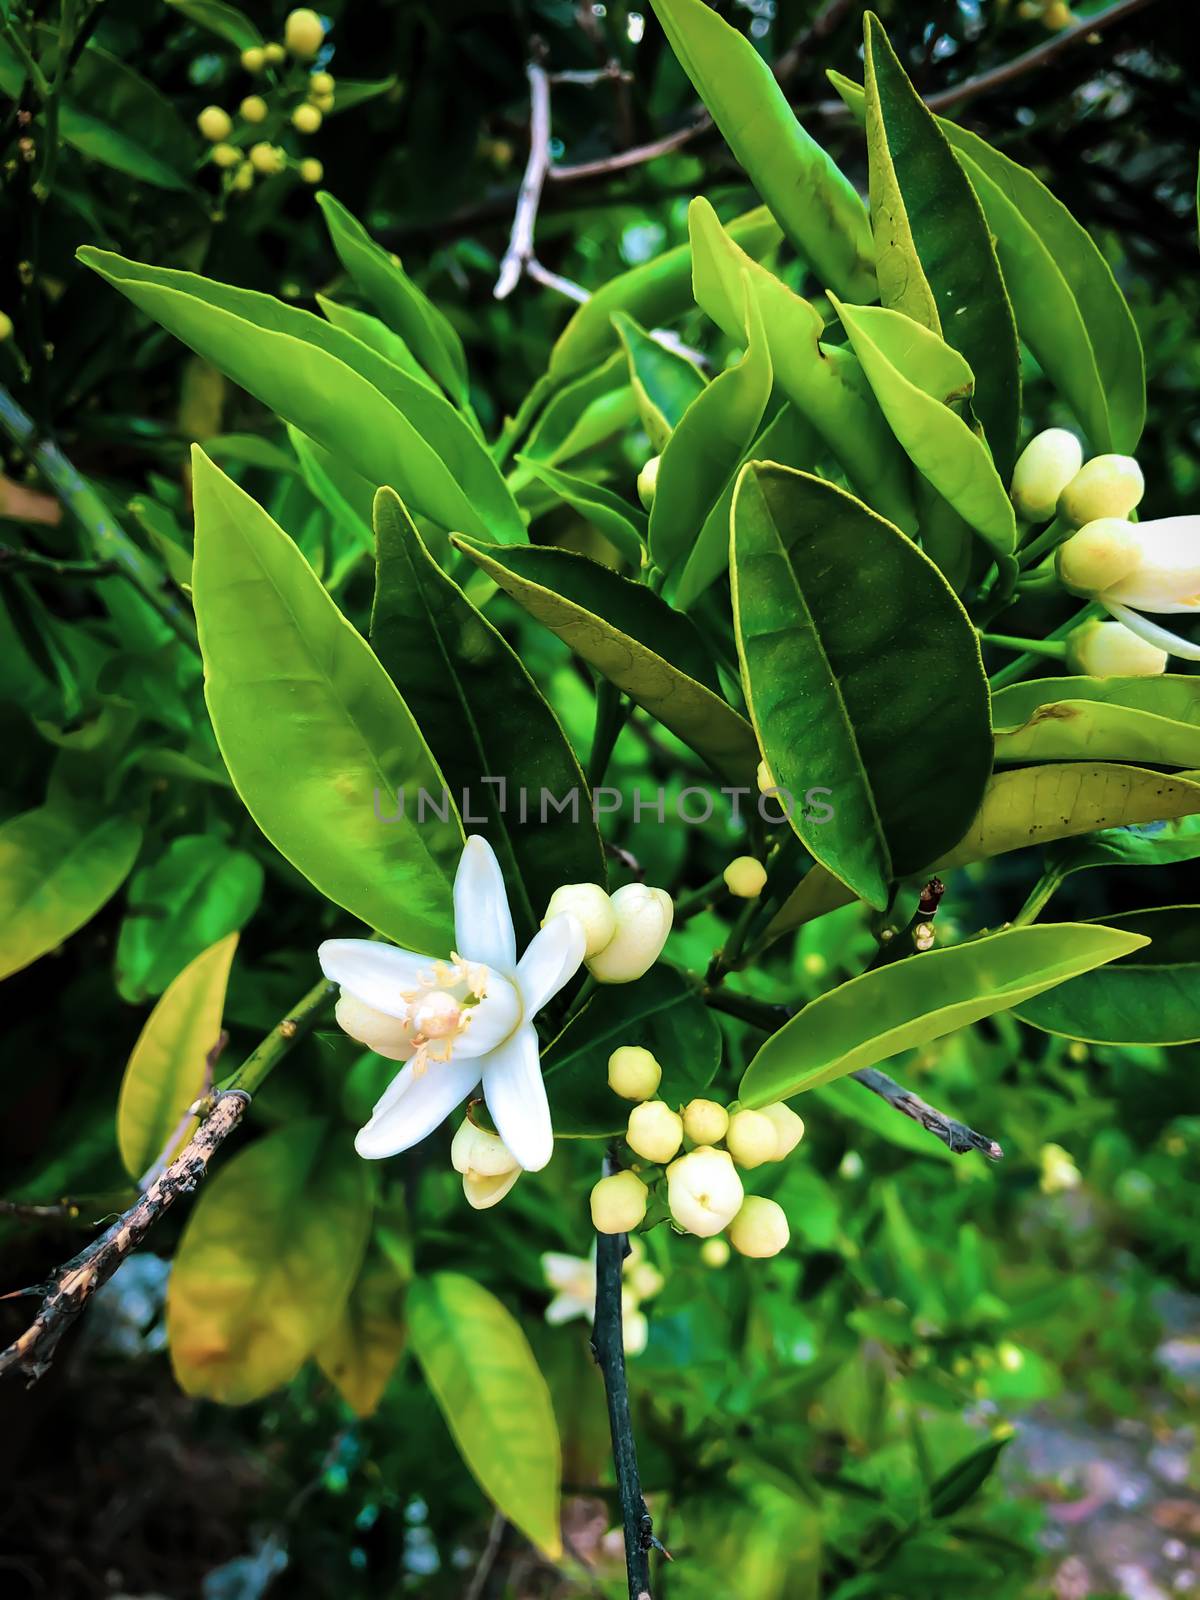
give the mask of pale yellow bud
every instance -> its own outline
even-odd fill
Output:
[[[1059,496],[1080,470],[1083,462],[1082,446],[1076,436],[1062,429],[1052,428],[1035,435],[1019,456],[1013,471],[1010,493],[1017,514],[1024,520],[1035,522],[1047,521],[1054,517]]]
[[[725,1139],[727,1149],[739,1166],[750,1170],[777,1157],[778,1135],[774,1122],[760,1111],[742,1108],[731,1115]]]
[[[236,171],[232,181],[232,187],[238,191],[248,191],[252,186],[255,179],[255,169],[249,161],[243,161]]]
[[[215,164],[222,168],[233,168],[242,160],[240,149],[228,143],[217,143],[211,151],[211,157]]]
[[[204,138],[215,144],[227,139],[232,130],[233,124],[229,114],[222,108],[212,104],[203,109],[197,118],[197,127]]]
[[[610,897],[617,927],[612,938],[596,955],[585,959],[592,976],[600,983],[629,982],[641,977],[658,958],[669,934],[673,918],[673,901],[665,891],[640,884],[628,884],[619,889]]]
[[[303,182],[314,185],[320,183],[324,174],[323,164],[318,159],[309,157],[302,160],[298,165],[297,171]]]
[[[661,1272],[652,1263],[642,1260],[626,1271],[626,1282],[637,1302],[652,1298],[661,1292],[665,1281]]]
[[[701,1237],[710,1237],[722,1231],[737,1213],[745,1199],[742,1185],[729,1153],[703,1145],[674,1161],[667,1172],[669,1210],[676,1224],[685,1231]]]
[[[683,1141],[683,1122],[681,1117],[662,1101],[647,1101],[634,1107],[629,1117],[626,1140],[632,1150],[646,1160],[659,1164],[668,1163],[677,1153]]]
[[[462,1174],[465,1197],[474,1209],[485,1209],[497,1203],[511,1190],[522,1170],[519,1164],[498,1135],[477,1127],[467,1118],[457,1130],[451,1145],[451,1161],[455,1170]]]
[[[247,123],[258,124],[264,121],[268,114],[268,106],[266,101],[261,95],[252,95],[244,98],[241,102],[239,108],[240,115]]]
[[[1059,1145],[1051,1143],[1042,1147],[1039,1157],[1041,1169],[1040,1186],[1043,1192],[1049,1194],[1064,1192],[1078,1187],[1082,1180],[1082,1175],[1070,1154]]]
[[[318,94],[310,92],[309,99],[324,115],[334,109],[335,98],[334,94]]]
[[[1114,454],[1095,456],[1085,464],[1064,488],[1059,496],[1057,508],[1058,516],[1067,524],[1080,528],[1098,519],[1125,518],[1140,504],[1144,491],[1144,478],[1135,458]]]
[[[762,1108],[762,1113],[772,1124],[775,1130],[776,1142],[775,1160],[783,1160],[795,1149],[804,1137],[805,1125],[802,1118],[782,1101]]]
[[[260,142],[251,147],[249,154],[249,160],[255,171],[264,175],[271,175],[280,172],[285,164],[283,152],[268,142]]]
[[[759,792],[764,795],[768,794],[777,787],[766,760],[762,758],[758,765],[756,775],[756,782]]]
[[[706,1239],[700,1248],[700,1257],[703,1263],[710,1268],[717,1269],[723,1268],[729,1262],[731,1251],[728,1242],[722,1237],[712,1237]]]
[[[1167,653],[1141,639],[1120,622],[1093,619],[1075,628],[1066,638],[1068,671],[1101,678],[1113,676],[1136,677],[1161,675],[1169,662]]]
[[[647,1186],[633,1172],[623,1171],[603,1178],[591,1189],[590,1206],[593,1225],[598,1232],[612,1234],[629,1232],[640,1224],[645,1215],[649,1193]]]
[[[776,1202],[765,1197],[748,1196],[729,1227],[730,1242],[740,1254],[755,1258],[766,1258],[776,1255],[786,1247],[791,1236],[785,1212]]]
[[[249,47],[241,52],[241,64],[246,71],[256,75],[264,69],[266,61],[266,53],[264,47]]]
[[[285,22],[284,39],[287,49],[299,59],[310,59],[318,53],[324,40],[325,32],[324,24],[316,12],[307,8],[300,8],[290,12]]]
[[[294,127],[302,134],[312,134],[318,130],[322,121],[322,112],[315,104],[303,103],[294,109],[291,119]]]
[[[729,1117],[725,1108],[716,1102],[708,1099],[695,1098],[685,1106],[683,1112],[683,1127],[685,1136],[693,1143],[699,1145],[714,1145],[724,1139],[729,1125]]]
[[[639,1046],[621,1046],[612,1052],[608,1061],[608,1082],[611,1089],[622,1098],[632,1101],[649,1101],[657,1091],[662,1075],[662,1069],[651,1051]]]
[[[644,1350],[648,1341],[648,1320],[643,1312],[636,1309],[623,1316],[622,1329],[623,1348],[625,1355],[630,1357],[640,1355]]]
[[[617,930],[617,918],[610,895],[599,885],[594,883],[561,885],[552,895],[542,921],[542,927],[554,917],[566,914],[573,915],[583,927],[585,935],[585,959],[597,954],[609,944]]]
[[[654,501],[661,456],[654,456],[647,461],[639,473],[637,480],[637,492],[643,506],[647,511],[651,510]]]
[[[767,873],[765,867],[756,858],[749,856],[739,856],[729,863],[724,870],[723,879],[730,893],[739,898],[754,899],[760,895],[767,881]]]
[[[7,313],[0,311],[0,343],[4,342],[12,336],[13,332],[13,324],[11,318]]]
[[[308,86],[310,95],[314,97],[322,97],[332,95],[335,88],[335,79],[330,73],[323,71],[313,73],[310,77]]]
[[[283,45],[277,42],[270,42],[263,47],[264,59],[267,64],[281,64],[286,58],[287,53]]]
[[[1135,525],[1123,519],[1103,518],[1088,523],[1060,546],[1056,554],[1056,571],[1060,582],[1073,592],[1083,595],[1102,594],[1136,569],[1139,563],[1140,549]]]
[[[1065,0],[1051,0],[1050,4],[1046,5],[1042,13],[1042,24],[1050,31],[1059,32],[1073,25],[1076,19],[1070,7]]]
[[[394,1017],[371,1006],[343,991],[335,1007],[335,1019],[339,1027],[352,1038],[379,1054],[393,1060],[406,1060],[413,1052],[411,1024],[406,1020]]]

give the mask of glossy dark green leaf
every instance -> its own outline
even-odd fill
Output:
[[[168,4],[191,21],[237,47],[239,51],[262,45],[264,39],[258,28],[242,11],[223,0],[168,0]]]
[[[649,524],[649,544],[652,560],[666,573],[684,564],[714,507],[725,497],[732,503],[732,485],[742,461],[761,424],[772,389],[772,368],[761,315],[755,302],[745,298],[745,351],[738,363],[719,374],[686,411],[662,452]]]
[[[1121,827],[1113,827],[1053,845],[1046,853],[1047,864],[1066,874],[1096,867],[1143,867],[1172,865],[1200,858],[1200,815],[1193,814],[1168,821],[1158,821]]]
[[[174,1257],[167,1298],[166,1323],[173,1373],[185,1393],[232,1405],[248,1404],[290,1381],[335,1324],[351,1290],[365,1250],[372,1214],[372,1177],[369,1165],[356,1156],[348,1130],[331,1131],[322,1119],[294,1120],[224,1160],[203,1186]]]
[[[663,344],[644,330],[626,312],[616,312],[613,321],[627,358],[630,381],[644,426],[654,451],[661,452],[690,404],[706,387],[706,379],[694,362]]]
[[[1087,974],[1017,1007],[1014,1015],[1044,1031],[1088,1042],[1127,1045],[1175,1045],[1200,1040],[1200,906],[1185,905],[1126,912],[1105,918],[1108,924],[1145,937],[1152,942],[1117,961],[1103,973]]]
[[[908,79],[877,18],[868,13],[865,26],[866,85],[876,254],[890,269],[881,271],[880,291],[884,306],[897,305],[938,333],[964,356],[976,379],[975,406],[1001,477],[1007,482],[1015,457],[1020,418],[1019,354],[1013,314],[986,219],[975,194],[936,120]],[[904,233],[915,250],[929,294],[923,294],[915,277],[906,283]],[[905,222],[897,249],[897,204]]]
[[[792,798],[791,823],[812,854],[872,905],[886,905],[891,881],[917,869],[961,838],[977,809],[992,763],[987,689],[974,628],[938,570],[904,535],[845,492],[813,476],[770,465],[752,464],[744,470],[734,499],[731,567],[735,623],[748,704],[771,773]],[[818,788],[832,817],[820,821],[802,797]]]
[[[758,765],[758,749],[751,726],[719,696],[711,662],[701,635],[690,621],[645,587],[582,557],[548,549],[482,546],[455,538],[454,543],[534,617],[552,630],[577,654],[723,773],[736,781],[751,782]]]
[[[867,972],[817,997],[762,1045],[744,1074],[738,1094],[749,1106],[763,1106],[831,1082],[997,1013],[1139,948],[1147,940],[1135,933],[1084,922],[1009,928],[959,945],[931,950]]]
[[[422,789],[443,805],[444,780],[408,708],[372,650],[338,610],[294,544],[254,501],[195,450],[193,460],[196,530],[194,601],[206,673],[205,692],[214,731],[236,789],[267,838],[327,897],[408,949],[444,954],[452,943],[451,879],[462,848],[463,833],[453,806],[445,823],[419,809]]]
[[[498,1299],[471,1278],[449,1271],[415,1279],[407,1297],[412,1347],[467,1466],[500,1511],[544,1553],[554,1560],[562,1550],[559,1524],[561,1447],[549,1390],[519,1323]]]
[[[991,1438],[964,1457],[936,1479],[929,1488],[929,1515],[939,1519],[954,1515],[974,1499],[997,1467],[1001,1455],[1013,1437],[1013,1431],[1009,1430],[999,1436]]]
[[[338,77],[333,105],[325,115],[336,116],[374,99],[390,94],[397,89],[399,81],[394,74],[386,78],[373,80],[354,80]]]
[[[561,883],[606,881],[605,856],[586,796],[584,775],[554,714],[512,648],[433,561],[395,494],[383,489],[376,498],[377,582],[371,625],[371,644],[427,737],[450,790],[496,850],[510,888],[510,900],[525,941],[536,931],[551,895]],[[559,800],[575,791],[582,806],[575,818],[542,805],[544,791]]]
[[[732,151],[783,230],[823,284],[852,299],[871,299],[875,289],[870,233],[863,205],[852,184],[798,121],[766,62],[743,33],[726,23],[704,0],[651,0],[673,50]]]
[[[621,1045],[637,1045],[651,1050],[664,1070],[658,1097],[676,1109],[703,1091],[712,1080],[720,1061],[722,1040],[715,1017],[684,978],[667,966],[656,965],[641,980],[607,987],[595,995],[546,1048],[542,1060],[555,1134],[560,1137],[599,1137],[622,1133],[628,1121],[629,1103],[616,1096],[607,1084],[608,1056]]]
[[[1025,681],[1001,690],[992,700],[997,763],[1082,759],[1112,759],[1166,766],[1200,768],[1200,678],[1165,674],[1158,677],[1132,679],[1076,677]]]
[[[643,560],[647,530],[647,519],[644,513],[607,487],[523,456],[517,456],[518,463],[526,467],[533,476],[551,490],[608,540],[622,557],[636,570],[640,570]]]
[[[469,386],[465,356],[460,338],[446,317],[405,273],[398,259],[380,247],[356,218],[328,192],[317,195],[338,258],[364,296],[373,304],[385,322],[403,338],[420,362],[460,406],[468,400]]]
[[[226,936],[244,927],[256,910],[262,894],[263,868],[252,855],[231,848],[213,835],[189,835],[173,839],[157,858],[139,870],[131,879],[116,951],[116,983],[122,998],[134,1005],[159,994],[194,958]]]
[[[745,338],[745,296],[747,289],[762,317],[775,382],[820,437],[829,453],[842,467],[855,490],[905,531],[916,533],[910,467],[871,390],[858,358],[845,345],[820,343],[825,324],[818,310],[740,248],[706,199],[697,196],[689,207],[694,297],[703,310],[730,338]]]

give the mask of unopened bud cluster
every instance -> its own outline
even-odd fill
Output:
[[[659,957],[671,928],[675,909],[669,893],[637,883],[623,886],[610,895],[597,883],[563,885],[552,895],[542,923],[565,913],[577,917],[586,934],[585,963],[592,977],[599,983],[626,983],[642,977]]]

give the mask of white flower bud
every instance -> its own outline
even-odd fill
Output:
[[[777,787],[764,757],[759,763],[756,772],[756,783],[760,794],[768,794]]]
[[[626,1233],[637,1227],[645,1216],[649,1193],[647,1186],[633,1172],[623,1171],[603,1178],[592,1188],[590,1199],[591,1218],[596,1231],[607,1234]]]
[[[647,461],[639,473],[636,486],[638,495],[644,508],[649,511],[653,505],[661,457],[656,455]]]
[[[765,1197],[748,1196],[730,1225],[729,1234],[730,1242],[740,1254],[755,1258],[766,1258],[776,1255],[786,1247],[791,1236],[785,1212],[776,1202]]]
[[[744,1199],[742,1184],[729,1154],[703,1145],[674,1161],[667,1172],[669,1209],[676,1224],[687,1232],[706,1238],[721,1232],[738,1212]]]
[[[626,1141],[634,1152],[646,1160],[659,1164],[668,1163],[677,1153],[683,1141],[683,1122],[681,1117],[662,1101],[647,1101],[634,1107],[629,1117],[626,1135]]]
[[[1105,518],[1090,522],[1059,546],[1056,555],[1056,571],[1060,582],[1075,593],[1089,596],[1104,593],[1136,568],[1139,556],[1135,525],[1123,519]]]
[[[760,1111],[742,1108],[731,1115],[725,1141],[728,1151],[740,1167],[751,1169],[776,1158],[779,1139],[774,1122]]]
[[[1109,518],[1127,518],[1140,502],[1144,492],[1144,478],[1135,458],[1114,454],[1105,454],[1091,458],[1061,491],[1057,507],[1058,516],[1069,525],[1079,528],[1095,520]]]
[[[597,954],[610,943],[617,929],[617,919],[612,900],[608,894],[600,885],[592,883],[562,885],[553,892],[542,921],[542,927],[554,917],[565,914],[573,915],[583,927],[586,939],[585,959]]]
[[[320,49],[325,37],[324,25],[317,13],[307,7],[291,11],[285,20],[284,41],[288,50],[297,57],[304,60],[313,58]]]
[[[451,1145],[451,1161],[455,1170],[462,1174],[465,1198],[474,1209],[486,1209],[498,1203],[513,1187],[522,1170],[519,1164],[498,1135],[476,1127],[468,1117],[457,1130]]]
[[[1134,524],[1120,519],[1104,518],[1087,524],[1058,549],[1057,568],[1060,581],[1077,592],[1101,597],[1105,604],[1116,604],[1150,612],[1195,613],[1200,604],[1200,516],[1184,515]]]
[[[378,1054],[393,1060],[406,1060],[413,1054],[412,1027],[408,1019],[399,1019],[376,1009],[343,990],[335,1006],[335,1019],[339,1027],[352,1038]]]
[[[626,1269],[626,1278],[629,1289],[637,1302],[654,1297],[661,1292],[665,1282],[663,1275],[652,1263],[643,1260]]]
[[[220,143],[228,139],[233,127],[232,120],[224,109],[215,105],[209,105],[203,109],[197,118],[197,127],[204,138],[214,144]]]
[[[666,891],[635,883],[620,887],[610,898],[616,921],[616,930],[611,940],[596,955],[585,959],[592,976],[600,983],[629,982],[641,977],[658,958],[669,934],[673,918],[673,901]]]
[[[803,1119],[784,1103],[780,1102],[762,1108],[762,1115],[772,1122],[776,1133],[776,1143],[775,1160],[783,1160],[795,1149],[804,1137],[805,1127]]]
[[[1119,622],[1093,619],[1075,628],[1066,638],[1068,671],[1101,678],[1114,676],[1135,677],[1161,675],[1169,662],[1167,653],[1144,641]]]
[[[1083,460],[1082,446],[1076,436],[1062,429],[1050,428],[1036,435],[1023,450],[1013,470],[1010,493],[1017,514],[1026,521],[1045,522],[1054,517],[1059,496],[1080,470]]]
[[[725,1108],[718,1103],[709,1099],[695,1098],[685,1106],[683,1112],[683,1127],[685,1136],[696,1145],[715,1145],[724,1139],[729,1125],[729,1115]]]
[[[754,899],[760,895],[767,881],[767,873],[765,867],[756,858],[749,856],[739,856],[729,863],[724,870],[723,879],[730,893],[739,898]]]
[[[712,1237],[706,1239],[700,1249],[700,1258],[705,1265],[714,1269],[719,1269],[727,1265],[731,1253],[729,1243],[722,1237]]]
[[[612,1052],[608,1061],[608,1082],[611,1089],[622,1098],[633,1101],[648,1101],[656,1094],[663,1071],[651,1051],[639,1046],[621,1046]]]

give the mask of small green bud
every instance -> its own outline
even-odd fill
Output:
[[[647,461],[639,473],[636,486],[638,495],[644,508],[648,511],[652,508],[655,496],[657,479],[661,458],[660,456],[654,456]]]

